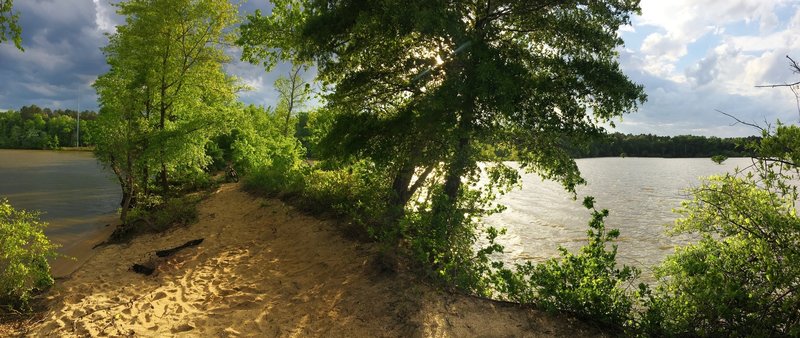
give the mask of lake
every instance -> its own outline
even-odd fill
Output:
[[[58,277],[69,274],[90,256],[92,247],[106,238],[113,230],[113,226],[105,226],[117,222],[116,211],[119,205],[121,193],[110,171],[104,170],[90,152],[76,151],[4,150],[0,150],[0,196],[8,198],[9,202],[17,209],[36,210],[43,212],[40,218],[50,224],[44,233],[55,243],[61,245],[59,252],[74,257],[74,260],[58,259],[52,265],[54,275]]]
[[[719,165],[706,158],[684,159],[646,158],[595,158],[577,160],[578,166],[588,185],[577,188],[578,199],[574,200],[560,185],[551,181],[544,181],[536,174],[523,174],[523,187],[499,198],[498,201],[509,208],[503,213],[491,216],[486,220],[489,225],[507,228],[508,232],[497,241],[505,246],[506,252],[501,258],[508,263],[530,260],[538,262],[558,255],[557,246],[561,245],[574,251],[586,243],[590,211],[582,206],[583,196],[594,196],[597,209],[610,209],[610,215],[606,221],[607,229],[616,228],[620,230],[618,258],[620,262],[642,268],[645,279],[650,279],[650,267],[657,264],[673,251],[676,245],[686,244],[690,239],[686,236],[675,238],[666,235],[665,230],[672,225],[678,216],[671,210],[680,207],[681,201],[689,198],[686,189],[701,184],[700,177],[734,172],[737,167],[745,168],[753,164],[749,158],[732,158]]]
[[[523,187],[498,199],[509,209],[486,220],[488,224],[509,229],[499,240],[507,249],[502,259],[510,263],[526,260],[540,261],[557,255],[557,245],[574,250],[585,244],[587,225],[591,213],[581,205],[583,196],[590,195],[596,197],[596,207],[610,209],[607,227],[621,230],[618,256],[621,262],[638,266],[648,274],[648,268],[658,263],[678,245],[688,242],[687,237],[671,238],[663,232],[678,216],[672,212],[687,196],[684,189],[700,184],[699,177],[731,172],[737,167],[743,168],[752,164],[750,159],[733,157],[720,166],[706,158],[690,159],[637,158],[596,158],[577,160],[578,166],[589,184],[578,188],[578,199],[574,200],[560,185],[550,181],[543,181],[535,174],[523,174]],[[42,219],[51,224],[45,233],[55,242],[62,245],[60,252],[77,257],[76,261],[58,260],[52,267],[56,276],[68,274],[89,257],[93,245],[105,239],[113,229],[106,224],[116,224],[120,191],[110,172],[102,168],[89,152],[56,151],[0,150],[0,196],[6,196],[16,208],[43,211]]]

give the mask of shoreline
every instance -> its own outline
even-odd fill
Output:
[[[98,218],[104,220],[96,224],[92,230],[86,233],[77,240],[72,242],[68,245],[64,245],[57,250],[61,255],[50,262],[51,272],[53,278],[57,280],[67,277],[79,269],[90,259],[97,253],[96,246],[106,241],[113,232],[115,228],[116,215],[108,215]]]
[[[56,149],[40,149],[36,148],[32,149],[24,148],[0,148],[0,150],[17,151],[44,151],[67,152],[94,152],[94,147],[83,146],[85,147],[63,147]]]
[[[565,316],[552,316],[530,308],[441,291],[406,272],[386,273],[376,266],[375,257],[379,251],[375,244],[358,242],[343,237],[339,224],[304,214],[278,200],[255,197],[243,191],[235,184],[225,184],[200,204],[198,223],[156,234],[144,234],[127,244],[103,246],[76,271],[61,280],[41,298],[48,299],[48,309],[42,316],[41,322],[31,327],[28,335],[69,337],[111,335],[171,336],[438,336],[542,336],[546,337],[605,336],[597,328]],[[173,247],[197,238],[205,238],[200,245],[184,249],[167,258],[155,258],[154,251]],[[155,266],[155,273],[149,277],[129,271],[132,263],[149,263]]]

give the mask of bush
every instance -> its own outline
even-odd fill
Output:
[[[378,226],[386,212],[387,208],[389,178],[384,174],[378,171],[375,165],[365,160],[336,169],[324,170],[318,168],[308,172],[304,179],[301,195],[306,210],[319,213],[329,212],[339,217],[347,218],[356,230],[364,232],[372,238],[377,239],[383,237],[382,228]]]
[[[711,159],[712,161],[718,164],[722,164],[724,161],[728,159],[728,157],[724,155],[715,155],[711,157]]]
[[[272,166],[254,169],[243,178],[243,183],[246,189],[270,195],[295,195],[301,192],[303,185],[303,179],[308,169],[302,168],[284,168]]]
[[[685,202],[680,212],[684,217],[676,222],[674,233],[694,233],[701,237],[700,241],[679,249],[656,270],[659,283],[649,302],[649,309],[644,317],[643,326],[651,333],[674,335],[732,336],[800,336],[800,295],[797,291],[800,284],[800,223],[795,206],[797,195],[794,191],[787,194],[768,188],[770,180],[755,179],[752,175],[742,178],[729,176],[711,177],[700,187],[693,190],[694,200]]]
[[[619,237],[619,230],[606,230],[604,220],[608,215],[607,209],[600,211],[593,209],[593,198],[586,198],[583,205],[592,210],[592,218],[589,224],[588,243],[580,249],[578,254],[571,253],[560,246],[561,259],[553,258],[541,264],[535,265],[529,262],[523,265],[517,265],[517,272],[500,271],[499,290],[505,293],[511,300],[523,303],[534,303],[547,310],[570,312],[583,318],[593,320],[610,326],[621,327],[631,324],[634,295],[629,289],[640,273],[638,269],[627,266],[617,268],[616,258],[617,246],[612,244],[610,250],[607,245]],[[645,285],[639,284],[640,290],[646,290]]]
[[[0,304],[6,304],[13,308],[24,309],[28,307],[28,303],[33,293],[53,285],[48,259],[56,257],[55,251],[56,246],[49,241],[43,232],[47,224],[40,221],[37,213],[14,209],[6,199],[0,199]]]
[[[213,189],[217,183],[212,178],[210,174],[203,171],[190,171],[192,172],[187,172],[176,178],[170,183],[178,189],[174,192],[179,194]]]
[[[163,200],[158,196],[152,196],[148,199],[141,201],[135,208],[131,209],[124,224],[118,227],[110,237],[110,241],[115,242],[122,242],[130,240],[134,236],[144,233],[161,232],[166,230],[173,226],[191,224],[197,221],[198,217],[197,205],[202,199],[201,195],[197,194],[193,194],[180,197],[170,198]]]
[[[481,221],[484,217],[504,211],[505,207],[494,202],[496,197],[509,191],[518,185],[520,177],[517,171],[501,163],[488,163],[482,168],[477,169],[470,175],[468,183],[460,190],[456,203],[450,203],[444,193],[442,185],[434,184],[426,190],[417,191],[420,198],[413,198],[412,206],[401,223],[401,236],[408,251],[407,256],[430,277],[448,286],[457,288],[466,292],[488,297],[494,293],[493,282],[493,270],[500,267],[499,263],[491,263],[490,256],[495,253],[501,253],[504,248],[493,241],[504,231],[485,227]],[[484,233],[487,237],[487,243],[479,248],[478,240]]]

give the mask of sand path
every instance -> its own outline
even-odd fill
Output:
[[[31,336],[82,337],[86,336],[187,337],[422,337],[528,336],[532,337],[569,336],[576,337],[598,335],[595,330],[577,322],[510,305],[444,293],[404,275],[389,275],[378,272],[371,263],[376,250],[373,246],[343,238],[331,222],[307,216],[278,200],[256,198],[240,190],[237,185],[224,185],[200,205],[199,223],[160,234],[140,236],[129,244],[102,247],[83,267],[58,284],[50,293],[54,303],[42,322],[33,328]],[[154,275],[145,276],[129,271],[131,264],[155,259],[154,251],[179,245],[196,238],[205,238],[204,243],[160,260]]]

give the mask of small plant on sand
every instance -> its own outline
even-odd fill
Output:
[[[48,225],[39,220],[38,213],[14,209],[3,197],[0,201],[0,306],[4,306],[19,309],[27,309],[30,298],[34,292],[45,289],[53,284],[48,259],[56,256],[55,247],[44,234],[43,229]]]

